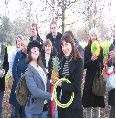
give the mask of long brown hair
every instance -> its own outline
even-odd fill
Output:
[[[82,58],[76,46],[75,45],[74,39],[70,36],[72,35],[66,33],[66,34],[63,35],[61,39],[61,47],[63,43],[64,40],[66,43],[70,43],[72,47],[72,53],[74,57],[74,60],[77,60],[78,58]],[[63,56],[63,52],[61,50],[61,56]]]

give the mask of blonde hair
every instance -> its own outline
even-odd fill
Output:
[[[27,48],[29,41],[28,42],[27,38],[24,38],[21,43],[23,44],[26,49],[27,49]]]

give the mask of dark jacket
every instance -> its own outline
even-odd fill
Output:
[[[44,49],[41,53],[41,57],[44,67],[48,69],[48,71],[47,75],[49,80],[51,79],[51,74],[53,69],[52,58],[58,55],[56,48],[52,48],[54,49],[52,50],[48,64],[48,67],[46,67],[46,62],[45,55],[45,51]],[[51,108],[52,108],[51,105],[51,101],[47,101],[49,102],[45,105],[44,104],[44,109],[42,110],[46,111],[47,109],[48,113],[48,117],[51,118],[52,118],[51,113],[52,113]],[[49,86],[49,90],[50,92],[50,88]],[[51,87],[51,84],[50,85]]]
[[[72,92],[74,92],[74,98],[72,104],[68,107],[64,109],[58,107],[58,117],[61,118],[76,118],[83,117],[82,105],[81,96],[81,86],[83,71],[83,63],[82,59],[79,59],[75,61],[73,57],[70,57],[69,60],[70,60],[69,63],[69,77],[67,77],[70,81],[71,83],[62,82],[62,86],[61,87],[62,91],[61,100],[60,102],[63,104],[66,104],[70,99]],[[60,66],[59,76],[61,76],[58,78],[63,78],[63,77],[62,73],[63,69],[66,59],[64,57],[61,61]]]
[[[47,66],[48,70],[48,79],[51,79],[51,74],[53,69],[52,60],[53,57],[58,56],[58,52],[57,52],[56,48],[53,48],[52,52],[51,53],[50,58],[48,64],[48,68]],[[41,53],[41,56],[42,62],[45,68],[46,68],[46,64],[45,55],[45,51],[44,49]]]
[[[9,68],[9,63],[8,63],[8,53],[7,53],[7,47],[4,48],[4,50],[5,52],[4,52],[4,56],[3,57],[4,59],[3,59],[3,64],[2,67],[5,70],[5,75],[2,78],[0,78],[0,93],[1,91],[5,91],[5,75],[6,75],[6,73],[8,72],[8,68]],[[2,49],[3,50],[3,49]],[[3,52],[3,51],[2,52]]]
[[[84,63],[84,50],[81,45],[80,45],[78,40],[76,40],[76,45],[82,57]]]
[[[45,37],[48,39],[50,39],[53,45],[57,50],[60,55],[61,49],[60,42],[62,35],[62,34],[58,32],[56,38],[53,38],[52,33],[50,33]]]
[[[97,96],[92,93],[92,90],[93,80],[95,76],[97,71],[98,71],[98,75],[100,76],[100,68],[102,72],[103,66],[103,50],[101,47],[100,55],[99,55],[97,60],[93,61],[91,59],[92,54],[91,51],[91,45],[87,45],[85,48],[84,57],[84,68],[87,69],[86,72],[85,81],[82,100],[83,107],[87,108],[90,107],[105,107],[104,98],[104,96]],[[100,62],[101,64],[101,69],[100,66]]]
[[[108,92],[108,104],[112,106],[115,106],[115,89],[112,89],[112,90]],[[115,40],[113,44],[112,43],[109,49],[109,51],[113,50],[115,47]],[[111,66],[112,62],[108,62],[110,63],[107,65]],[[114,68],[115,67],[115,63],[113,63]]]
[[[27,47],[27,53],[29,53],[29,51],[31,48],[33,44],[38,44],[38,45],[40,48],[41,50],[43,46],[43,40],[39,37],[41,36],[37,35],[37,39],[35,40],[33,40],[33,36],[30,37],[29,41],[30,41]]]
[[[17,53],[14,60],[12,71],[13,77],[14,79],[11,91],[10,97],[9,101],[11,105],[12,104],[14,107],[19,108],[20,106],[16,99],[16,95],[15,91],[18,83],[21,77],[21,74],[24,73],[27,66],[26,61],[26,54],[21,51],[17,52]]]

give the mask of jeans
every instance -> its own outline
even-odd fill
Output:
[[[20,107],[20,109],[18,111],[12,104],[12,109],[11,118],[25,118],[25,114],[24,107]]]
[[[109,118],[115,118],[115,106],[111,106],[111,108]]]
[[[0,94],[0,117],[2,117],[2,105],[4,93],[4,91],[1,91]]]
[[[48,111],[45,111],[45,112],[38,114],[26,114],[26,118],[47,118],[48,116]]]

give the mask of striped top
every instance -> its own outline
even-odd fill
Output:
[[[62,75],[67,77],[68,75],[69,77],[69,61],[67,59],[66,61],[63,68]]]

